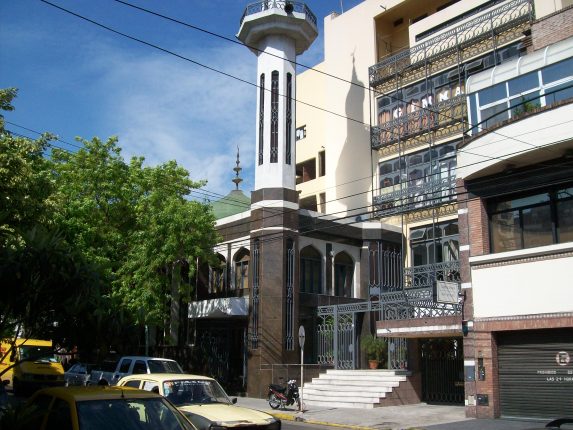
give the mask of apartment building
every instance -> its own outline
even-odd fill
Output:
[[[239,375],[248,395],[264,397],[267,383],[301,375],[296,329],[305,327],[305,382],[327,368],[358,370],[367,364],[359,345],[361,334],[372,332],[388,341],[386,368],[406,377],[392,396],[371,401],[370,407],[423,401],[464,405],[468,416],[550,418],[571,407],[572,301],[567,281],[571,264],[571,161],[570,104],[572,9],[566,1],[514,0],[367,0],[341,14],[324,17],[324,61],[312,69],[295,74],[296,57],[316,38],[316,18],[304,3],[277,0],[252,3],[246,8],[238,35],[257,55],[256,178],[248,209],[238,189],[216,205],[221,214],[217,227],[223,239],[217,248],[218,262],[206,262],[198,278],[198,295],[189,313],[197,331],[197,343],[212,362],[204,364],[217,375]],[[265,49],[283,56],[264,56]]]
[[[566,220],[571,176],[569,165],[571,139],[563,125],[570,93],[566,64],[550,66],[568,59],[567,40],[572,36],[570,3],[521,0],[407,1],[365,1],[351,10],[325,18],[325,58],[316,71],[308,70],[298,75],[299,99],[307,98],[329,110],[317,112],[304,105],[297,106],[297,126],[305,131],[304,138],[296,142],[301,164],[325,151],[325,170],[318,186],[311,178],[297,185],[302,199],[326,202],[315,209],[333,216],[375,220],[400,228],[401,242],[398,247],[383,247],[374,241],[363,244],[368,256],[368,300],[378,335],[390,341],[389,367],[408,367],[415,400],[465,404],[468,416],[487,417],[510,416],[552,417],[571,406],[572,390],[568,357],[571,352],[573,300],[564,280],[568,275]],[[554,267],[522,264],[539,251],[535,241],[517,246],[515,237],[507,239],[513,246],[505,250],[499,243],[511,223],[525,222],[512,211],[521,197],[517,190],[536,196],[537,183],[548,186],[544,212],[537,215],[553,226],[538,243],[552,248],[542,260],[551,260]],[[520,338],[527,352],[547,353],[544,343],[535,340],[553,338],[548,368],[533,360],[529,366],[536,376],[511,373],[525,362],[516,359]],[[523,149],[521,133],[542,123],[549,127],[536,135],[532,150],[518,156],[512,153]],[[549,298],[537,291],[542,280],[530,275],[551,269]],[[486,130],[513,119],[510,137],[499,143],[500,135]],[[517,114],[539,108],[547,109],[544,115],[515,120]],[[543,67],[551,67],[545,73],[540,70],[538,82],[530,77]],[[500,95],[501,82],[508,81],[509,90]],[[539,171],[534,164],[556,163]],[[533,391],[525,401],[522,386]],[[530,169],[540,172],[536,179],[531,179]],[[534,408],[528,404],[544,393]],[[561,112],[548,106],[563,105]],[[343,320],[341,308],[335,314]]]

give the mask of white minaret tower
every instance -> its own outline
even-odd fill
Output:
[[[293,1],[267,0],[249,4],[246,8],[237,37],[250,48],[258,57],[257,77],[258,91],[257,105],[255,191],[267,188],[277,188],[295,189],[295,105],[296,83],[295,65],[296,55],[302,54],[311,44],[317,36],[316,18],[304,3]]]

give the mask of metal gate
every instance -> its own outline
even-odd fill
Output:
[[[318,364],[331,365],[338,369],[356,369],[356,318],[354,313],[338,314],[335,310],[334,314],[328,315],[319,315],[320,320],[317,328],[318,334],[318,351],[317,358]]]
[[[573,416],[573,339],[573,328],[565,329],[539,330],[524,330],[520,332],[510,332],[498,334],[498,363],[501,415],[505,417],[536,418],[546,419],[565,416]]]
[[[421,344],[422,364],[422,393],[424,401],[434,403],[441,403],[464,404],[463,359],[462,338],[438,338],[436,339],[428,339]]]

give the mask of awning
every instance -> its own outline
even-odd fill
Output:
[[[190,303],[188,317],[193,319],[204,318],[210,319],[219,318],[238,317],[248,317],[249,301],[249,296],[245,297],[222,298],[199,301]]]

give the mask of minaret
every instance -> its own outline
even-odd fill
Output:
[[[251,196],[251,226],[250,301],[248,377],[248,396],[265,398],[268,384],[279,380],[273,380],[273,364],[299,363],[300,355],[297,342],[298,324],[298,257],[298,195],[296,191],[295,119],[296,72],[295,67],[296,55],[302,54],[311,44],[317,36],[316,18],[304,3],[292,1],[266,0],[249,4],[245,10],[237,37],[257,55],[257,92],[255,178],[255,188]]]
[[[317,36],[316,18],[304,3],[278,0],[267,0],[250,4],[245,11],[237,37],[257,55],[257,75],[258,95],[257,100],[255,190],[266,188],[280,188],[295,189],[295,114],[296,72],[295,67],[296,55],[302,54],[311,44]]]

